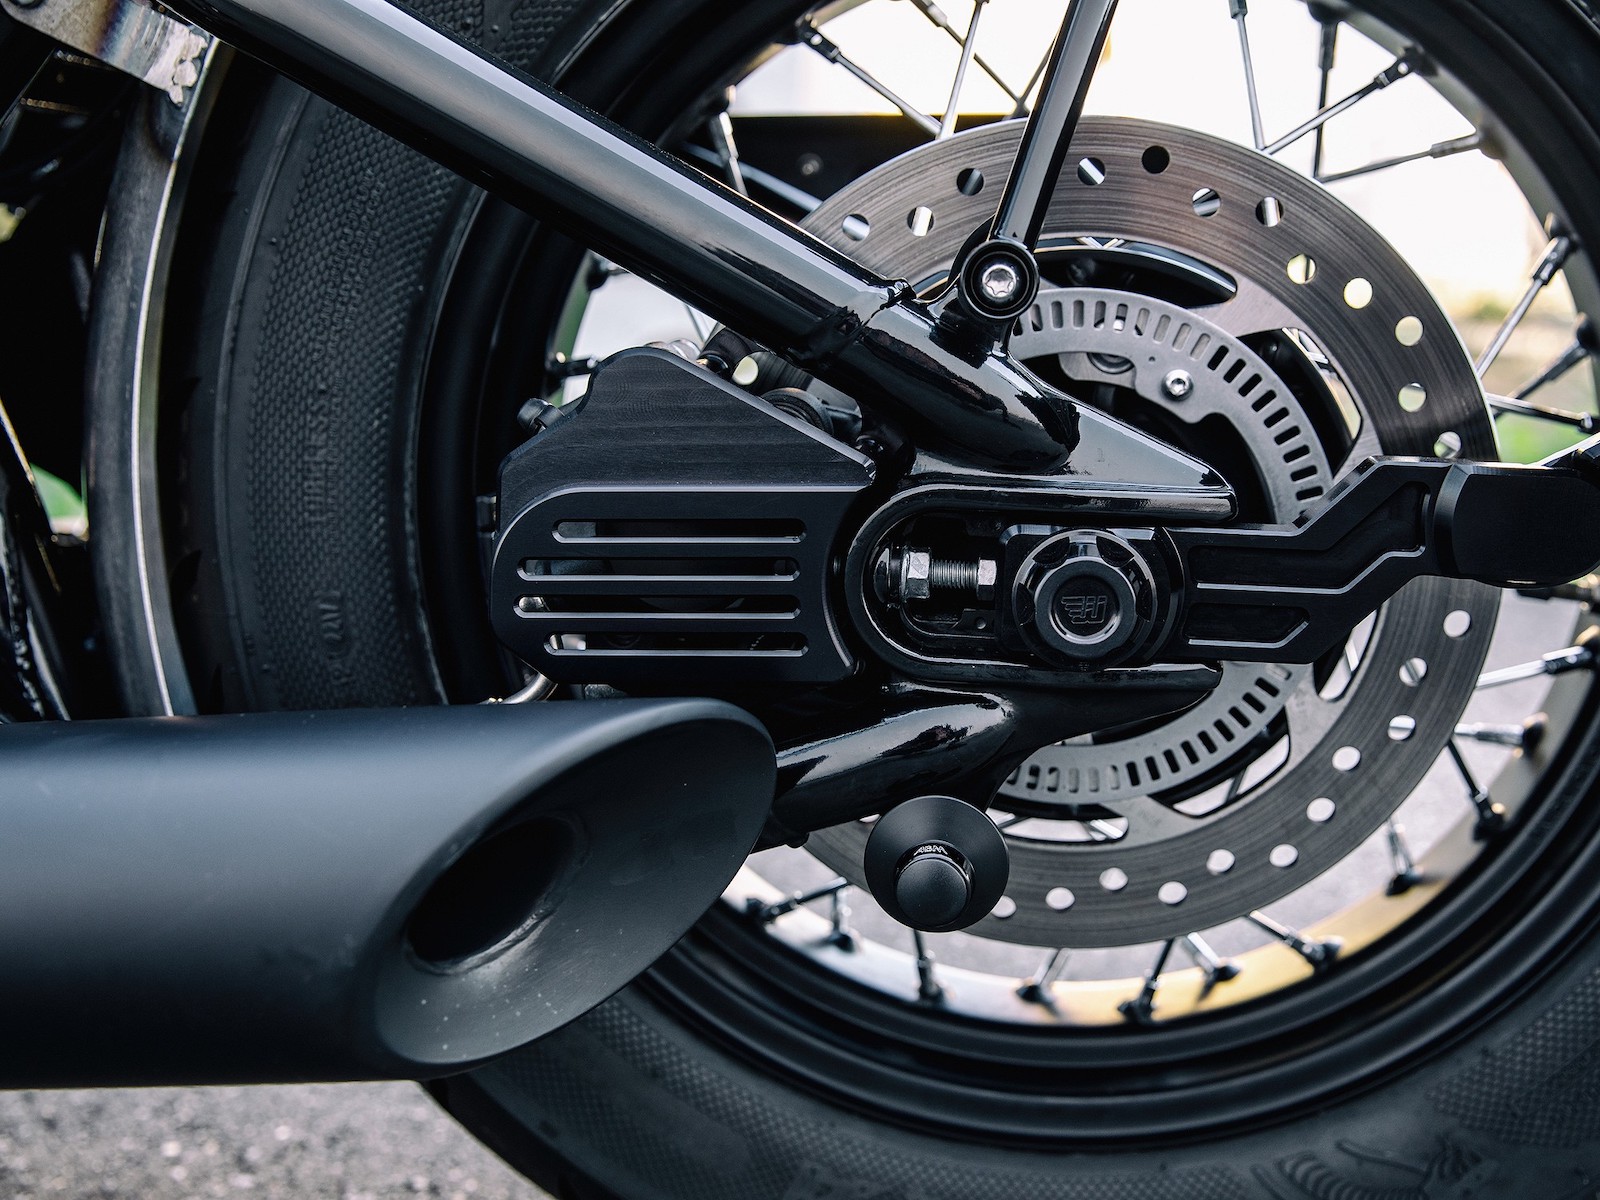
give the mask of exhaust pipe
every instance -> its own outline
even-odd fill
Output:
[[[672,945],[719,895],[757,839],[773,798],[774,755],[766,734],[751,717],[718,701],[666,700],[375,710],[21,725],[0,728],[0,1087],[423,1078],[458,1071],[553,1031],[618,991]]]

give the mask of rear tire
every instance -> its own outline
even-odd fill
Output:
[[[1592,937],[1600,859],[1583,806],[1600,771],[1595,714],[1588,710],[1540,810],[1568,824],[1545,831],[1537,871],[1496,910],[1496,928],[1471,930],[1342,1019],[1348,1043],[1286,1033],[1274,1071],[1220,1083],[1214,1099],[1318,1070],[1333,1055],[1367,1054],[1385,1067],[1348,1092],[1283,1085],[1298,1098],[1272,1121],[1219,1130],[1198,1098],[1192,1134],[1128,1139],[1075,1109],[1050,1137],[974,1133],[951,1074],[934,1051],[880,1066],[854,1030],[797,1020],[796,1049],[763,1045],[748,1014],[777,1004],[729,952],[729,914],[716,915],[650,976],[572,1027],[433,1092],[486,1142],[562,1200],[920,1200],[1014,1196],[1093,1200],[1438,1200],[1443,1197],[1590,1197],[1600,1186],[1600,943]],[[505,304],[501,292],[545,261],[572,263],[572,250],[344,113],[244,64],[236,67],[199,155],[167,303],[162,453],[175,595],[189,673],[204,709],[320,707],[478,700],[504,683],[485,618],[451,583],[478,571],[470,497],[489,486],[527,363],[485,378],[472,341],[439,337],[442,322],[461,320],[485,341],[549,318],[550,296]],[[725,7],[703,0],[417,0],[417,8],[654,137],[759,39],[804,6],[793,0]],[[1518,137],[1537,161],[1567,163],[1562,203],[1578,230],[1600,233],[1600,25],[1586,4],[1390,0],[1370,6],[1397,27],[1454,37],[1464,84],[1518,112]],[[864,1101],[855,1080],[814,1078],[809,1067],[854,1059],[920,1093],[918,1105]],[[1121,1076],[1063,1069],[1055,1081],[1063,1093],[1117,1092]],[[997,1071],[981,1101],[1003,1108],[1011,1076]],[[482,422],[479,407],[494,392],[501,418]],[[707,981],[726,992],[726,1012],[705,998]]]

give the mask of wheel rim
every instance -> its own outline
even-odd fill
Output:
[[[1282,969],[1254,959],[1233,991],[1238,1011],[1215,1013],[1216,990],[1200,996],[1205,972],[1186,969],[1161,974],[1163,1000],[1195,994],[1172,1008],[1206,1018],[1148,1030],[1082,1014],[1066,1000],[1087,995],[1102,1014],[1139,991],[1138,979],[1114,973],[1059,989],[1070,1020],[1038,1021],[1042,1007],[1016,998],[1020,977],[998,975],[997,1004],[970,1013],[920,997],[914,956],[896,950],[867,971],[837,971],[820,945],[833,930],[826,918],[795,911],[780,925],[749,921],[731,909],[713,913],[703,930],[652,979],[654,994],[758,1062],[877,1111],[948,1126],[959,1110],[967,1132],[1020,1137],[1071,1129],[1123,1135],[1199,1128],[1179,1110],[1243,1074],[1267,1039],[1323,1022],[1328,1030],[1349,1031],[1349,1013],[1426,978],[1434,983],[1480,977],[1490,944],[1478,936],[1496,911],[1533,920],[1526,871],[1505,872],[1507,853],[1481,855],[1476,845],[1448,835],[1418,864],[1424,873],[1452,883],[1414,887],[1399,902],[1410,939],[1432,939],[1433,952],[1421,959],[1400,952],[1387,920],[1300,929],[1310,942],[1335,934],[1346,939],[1341,969],[1302,986],[1310,972],[1301,955],[1279,943],[1262,948],[1282,958]],[[422,521],[427,563],[472,562],[471,495],[485,491],[483,471],[514,436],[509,404],[530,372],[525,361],[497,363],[468,386],[433,393],[423,440],[441,452],[424,471],[421,493],[445,501]],[[1549,697],[1551,748],[1534,769],[1526,758],[1512,764],[1511,809],[1537,813],[1542,839],[1518,844],[1552,869],[1570,856],[1551,831],[1574,810],[1579,785],[1565,763],[1577,751],[1564,734],[1589,728],[1586,675],[1562,679]],[[441,643],[440,661],[469,667],[446,683],[455,698],[475,698],[500,682],[481,615],[470,601],[439,608],[453,634]],[[548,296],[512,265],[493,288],[504,305],[472,308],[438,324],[436,346],[448,346],[451,324],[546,328],[553,322]],[[539,255],[543,269],[570,276],[579,261],[576,251],[562,266],[519,220],[497,226],[486,216],[456,247],[460,261],[514,264]],[[1331,1061],[1314,1086],[1296,1088],[1272,1067],[1255,1072],[1253,1087],[1310,1102],[1330,1089],[1360,1082],[1332,1068],[1334,1036],[1305,1040],[1304,1062]],[[1415,1015],[1410,1034],[1392,1032],[1386,1047],[1363,1064],[1363,1078],[1420,1050]],[[760,60],[762,41],[749,28],[718,51],[724,63]],[[1262,1115],[1260,1105],[1206,1102],[1206,1122]],[[777,905],[788,891],[743,879],[730,895]],[[979,993],[981,982],[940,965],[951,993]],[[1545,924],[1520,935],[1527,965],[1539,961]],[[1107,1098],[1136,1098],[1146,1115],[1111,1118]],[[1024,1065],[1045,1058],[1055,1074],[1046,1080],[1014,1078]],[[1184,1064],[1185,1085],[1161,1091],[1149,1083],[1156,1068],[1170,1077]],[[790,1007],[787,1036],[760,1015],[777,1002]],[[909,1049],[923,1068],[909,1076],[890,1061]],[[995,1064],[1010,1064],[1015,1092],[1005,1096]],[[810,993],[828,996],[831,1011],[795,1000]],[[1445,893],[1460,928],[1443,920],[1437,900]],[[1109,1092],[1089,1071],[1103,1075],[1115,1067],[1117,1083]],[[1463,1012],[1482,1007],[1495,990],[1487,987]],[[462,419],[496,394],[487,416]],[[1030,1088],[1054,1089],[1049,1097],[1020,1100]],[[700,85],[725,71],[695,71]],[[455,431],[454,442],[431,437],[441,428]],[[919,1086],[928,1090],[928,1103],[913,1100]],[[435,584],[429,603],[450,589]],[[1217,1061],[1225,1047],[1234,1061]]]

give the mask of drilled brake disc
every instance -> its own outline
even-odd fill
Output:
[[[1046,224],[1048,243],[1089,248],[1129,242],[1190,261],[1224,283],[1228,299],[1189,311],[1152,296],[1090,288],[1048,288],[1018,324],[1012,350],[1027,362],[1051,361],[1077,385],[1113,384],[1196,433],[1188,449],[1205,458],[1205,421],[1224,419],[1253,462],[1274,520],[1289,520],[1325,494],[1340,471],[1372,453],[1496,457],[1493,430],[1475,375],[1450,322],[1396,252],[1371,228],[1317,185],[1253,151],[1189,130],[1126,119],[1090,118],[1081,127],[1069,163]],[[1195,710],[1135,735],[1046,746],[1008,783],[994,803],[1034,817],[1008,831],[1013,871],[1007,897],[972,932],[1025,944],[1090,947],[1147,943],[1218,925],[1280,899],[1348,855],[1376,831],[1428,772],[1472,692],[1493,628],[1499,593],[1467,582],[1426,578],[1398,593],[1332,671],[1228,663],[1219,690]],[[855,182],[807,218],[809,230],[877,272],[918,281],[939,281],[969,234],[990,218],[1020,137],[1020,124],[991,125],[912,151]],[[1299,399],[1250,347],[1257,336],[1281,330],[1314,351],[1336,390],[1347,394],[1354,448],[1334,463]],[[812,852],[858,884],[867,828],[852,824],[812,835]],[[1163,382],[1180,369],[1193,383],[1179,398]],[[1196,795],[1220,771],[1236,782]]]

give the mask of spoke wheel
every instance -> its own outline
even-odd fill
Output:
[[[704,923],[646,979],[573,1029],[437,1091],[491,1143],[564,1197],[942,1195],[1033,1195],[1314,1196],[1432,1179],[1460,1187],[1513,1170],[1561,1184],[1600,1129],[1495,1108],[1497,1091],[1539,1088],[1532,1067],[1473,1073],[1475,1057],[1498,1036],[1553,1046],[1571,1024],[1600,1035],[1590,996],[1596,733],[1584,591],[1536,600],[1427,580],[1396,597],[1328,661],[1311,667],[1230,668],[1217,698],[1176,720],[1043,748],[993,802],[1016,863],[1012,890],[971,934],[922,939],[888,921],[857,886],[863,825],[824,831],[807,852],[759,855]],[[179,663],[203,709],[477,700],[527,682],[493,644],[484,614],[479,513],[526,397],[581,391],[586,357],[645,340],[707,335],[697,315],[283,84],[234,67],[196,161],[173,261],[154,472],[161,478],[167,561],[147,564],[173,587]],[[1480,373],[1504,391],[1519,320],[1458,340],[1459,314],[1329,189],[1421,165],[1336,162],[1337,115],[1277,151],[1268,126],[1297,112],[1250,88],[1262,128],[1242,142],[1121,116],[1086,123],[1048,223],[1044,290],[1014,346],[1042,375],[1213,462],[1240,483],[1252,519],[1290,521],[1367,452],[1496,457],[1496,431],[1582,429],[1550,383],[1509,406],[1477,402]],[[965,11],[945,29],[933,5],[528,2],[492,21],[473,3],[421,6],[875,266],[932,289],[1000,190],[1017,127],[948,117],[847,31],[874,6],[934,30],[974,87],[1000,76],[999,115],[1033,87],[969,46]],[[1600,117],[1567,59],[1600,62],[1600,33],[1561,5],[1535,5],[1515,30],[1489,6],[1373,3],[1336,28],[1407,65],[1382,87],[1433,88],[1480,131],[1431,146],[1418,160],[1496,152],[1537,214],[1560,213],[1543,284],[1561,278],[1580,313],[1600,306],[1581,240],[1600,223],[1588,162],[1600,161]],[[848,131],[814,151],[805,118],[728,111],[725,92],[788,57],[812,59],[903,113],[839,124]],[[1216,343],[1186,368],[1172,322],[1186,314]],[[1583,1068],[1551,1085],[1555,1103],[1588,1087]],[[1330,104],[1348,79],[1310,74]],[[1183,368],[1191,389],[1177,399],[1165,381]]]

